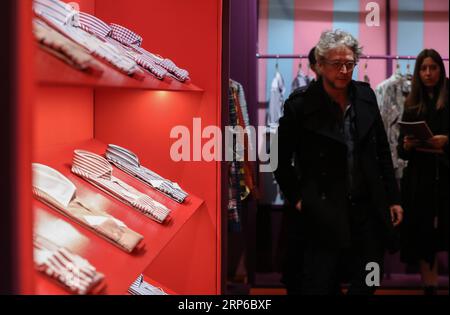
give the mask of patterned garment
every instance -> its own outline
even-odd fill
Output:
[[[94,16],[83,12],[79,12],[79,22],[80,26],[79,27],[91,34],[95,34],[102,38],[109,37],[112,32],[112,28],[107,24],[101,20]]]
[[[271,93],[269,102],[269,106],[267,116],[267,126],[272,129],[276,129],[279,124],[279,119],[282,117],[283,113],[284,95],[286,91],[284,80],[280,72],[277,71],[272,81],[271,88]]]
[[[403,170],[406,166],[407,162],[398,157],[397,148],[400,131],[399,125],[397,124],[401,119],[404,109],[404,105],[406,98],[410,91],[411,81],[406,77],[397,72],[389,78],[378,85],[375,91],[378,103],[388,139],[390,145],[393,163],[397,178],[401,178],[403,175]]]
[[[241,219],[240,219],[242,208],[241,196],[242,192],[241,179],[242,181],[242,175],[240,172],[241,167],[240,162],[237,157],[238,155],[236,147],[238,145],[234,139],[233,141],[233,161],[229,162],[229,186],[228,191],[229,197],[227,210],[228,212],[228,227],[229,231],[236,232],[240,232],[242,227],[241,226]],[[237,119],[237,113],[234,101],[235,100],[233,88],[230,85],[229,92],[229,104],[230,126],[235,128],[238,124]]]
[[[164,222],[168,218],[170,211],[169,209],[138,190],[113,176],[113,169],[110,163],[102,157],[93,153],[81,150],[75,150],[73,159],[72,172],[81,177],[95,186],[121,201],[126,203],[150,218],[160,223]]]
[[[102,76],[103,70],[99,62],[89,54],[87,50],[67,38],[54,30],[41,20],[35,19],[33,21],[33,32],[35,37],[40,44],[42,48],[58,58],[62,60],[76,69],[90,74],[94,76]]]
[[[61,25],[67,25],[77,27],[79,24],[78,17],[78,13],[71,5],[58,0],[34,0],[33,5],[33,9],[38,16],[43,16],[54,23]]]
[[[33,256],[36,269],[49,277],[53,278],[61,285],[72,293],[80,295],[84,295],[90,293],[100,286],[104,279],[104,275],[96,270],[87,260],[71,252],[64,247],[60,247],[43,237],[35,234],[33,242]]]
[[[94,16],[80,11],[80,27],[89,33],[94,35],[115,47],[123,55],[135,61],[140,66],[161,80],[165,78],[168,73],[168,71],[159,66],[152,60],[144,56],[137,50],[130,45],[132,44],[136,45],[142,43],[142,38],[136,34],[130,31],[127,34],[122,28],[115,24],[111,24],[111,26]]]
[[[249,145],[250,141],[248,139],[246,134],[244,134],[244,142],[242,143],[238,141],[234,149],[235,152],[239,161],[241,161],[239,171],[241,175],[240,186],[241,184],[241,200],[246,199],[252,191],[256,191],[256,187],[254,183],[253,177],[253,171],[250,163],[248,159]],[[231,86],[233,101],[233,105],[235,109],[236,119],[235,124],[243,129],[249,126],[245,124],[244,115],[240,101],[239,92],[238,90]]]
[[[292,93],[299,88],[303,88],[308,86],[312,80],[309,76],[305,75],[302,71],[299,71],[297,75],[293,81],[291,85],[291,93]]]
[[[187,70],[177,67],[175,63],[169,59],[162,58],[162,57],[151,53],[141,47],[142,43],[142,38],[138,35],[130,30],[122,26],[115,24],[111,24],[111,28],[113,29],[111,37],[125,45],[132,48],[139,53],[135,55],[135,61],[142,66],[145,67],[149,64],[154,64],[161,67],[166,70],[171,74],[178,80],[182,82],[189,80],[189,73]]]
[[[140,275],[133,283],[128,290],[129,293],[133,295],[168,295],[162,289],[154,287],[154,286],[144,281],[144,279],[143,275]]]
[[[174,200],[180,203],[184,202],[188,195],[178,184],[164,178],[141,165],[137,156],[132,152],[119,146],[110,144],[105,154],[107,159],[117,167],[127,173],[137,178],[142,182],[159,191]]]
[[[76,11],[70,6],[58,0],[34,0],[33,7],[35,13],[51,27],[62,34],[83,47],[91,54],[105,60],[120,71],[141,81],[144,77],[144,73],[133,59],[126,55],[119,49],[113,45],[102,39],[87,32],[85,27],[82,27],[80,20],[80,13]]]
[[[33,176],[33,193],[36,198],[66,216],[96,233],[101,237],[109,241],[127,252],[132,252],[143,239],[143,236],[127,227],[123,222],[115,218],[106,212],[95,208],[94,206],[86,206],[84,201],[80,199],[76,196],[76,187],[72,182],[59,172],[45,165],[35,163],[32,164]]]

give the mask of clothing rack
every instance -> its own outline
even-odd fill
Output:
[[[395,55],[364,55],[360,57],[360,59],[373,60],[414,60],[417,58],[413,56]],[[296,55],[282,54],[276,55],[278,54],[267,54],[269,55],[256,54],[257,59],[307,59],[309,55],[300,54]],[[449,61],[448,57],[444,58],[441,58],[445,61]]]

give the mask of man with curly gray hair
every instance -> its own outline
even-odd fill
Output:
[[[396,250],[396,227],[401,223],[403,215],[388,142],[374,92],[367,83],[352,81],[352,74],[363,50],[357,40],[348,32],[338,30],[323,32],[315,51],[319,78],[306,89],[294,92],[286,102],[278,131],[279,151],[278,168],[274,173],[282,191],[292,207],[289,220],[287,254],[283,278],[289,293],[312,294],[340,294],[341,275],[345,275],[350,286],[347,294],[373,294],[381,281],[383,261],[385,249]]]

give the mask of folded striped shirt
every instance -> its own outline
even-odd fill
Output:
[[[35,18],[33,21],[33,34],[40,44],[41,48],[67,63],[77,69],[95,76],[102,76],[103,70],[99,62],[92,56],[91,56],[87,50],[51,28],[44,22]]]
[[[100,287],[104,279],[104,275],[96,270],[87,260],[63,247],[58,246],[42,236],[35,234],[33,241],[33,256],[36,269],[42,273],[55,280],[66,289],[75,294],[84,295],[89,293]]]
[[[70,4],[63,2],[59,0],[33,0],[33,9],[38,16],[42,16],[46,18],[54,23],[62,25],[79,26],[78,15],[78,11],[73,8]]]
[[[135,60],[139,65],[153,64],[157,65],[168,71],[171,74],[178,80],[182,82],[189,80],[189,72],[176,66],[174,62],[169,59],[162,58],[162,57],[151,53],[141,47],[142,43],[142,38],[138,35],[132,31],[122,26],[115,24],[109,24],[112,30],[111,37],[125,45],[134,48],[139,54],[135,55]]]
[[[76,194],[77,189],[71,181],[59,172],[54,169],[42,164],[32,163],[33,177],[33,193],[35,197],[48,205],[62,214],[93,231],[103,238],[127,252],[132,252],[143,239],[143,236],[127,227],[126,224],[106,212],[95,207],[85,205],[86,201],[79,198]]]
[[[109,144],[105,154],[106,158],[117,167],[127,173],[137,178],[142,182],[159,191],[181,204],[189,196],[179,185],[164,178],[143,166],[141,166],[137,155],[130,151],[117,145]]]
[[[53,28],[73,41],[87,49],[90,53],[106,61],[119,70],[130,76],[140,80],[144,78],[144,73],[133,59],[125,54],[119,49],[106,41],[85,31],[80,22],[80,13],[66,4],[58,0],[34,0],[33,7],[35,13],[49,25]]]
[[[163,290],[152,285],[144,281],[144,279],[143,275],[140,275],[133,283],[130,287],[129,286],[128,292],[133,295],[168,295]]]
[[[73,158],[72,172],[76,174],[105,192],[138,210],[150,218],[160,223],[164,222],[169,216],[170,211],[169,209],[133,187],[113,176],[113,169],[110,163],[102,157],[93,153],[81,150],[75,150]]]
[[[95,35],[116,47],[123,54],[134,60],[139,65],[143,68],[148,71],[159,79],[163,79],[168,73],[168,71],[158,65],[152,60],[150,60],[144,56],[137,50],[130,46],[132,44],[138,45],[142,42],[142,38],[138,35],[130,31],[129,33],[125,33],[118,27],[114,24],[110,24],[114,27],[111,27],[100,19],[92,15],[80,11],[80,17],[79,19],[81,28],[90,33]],[[124,40],[120,41],[115,39],[120,38]],[[125,42],[130,44],[126,46]]]

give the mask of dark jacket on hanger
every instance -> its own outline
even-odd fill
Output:
[[[402,180],[402,199],[405,212],[405,217],[401,229],[401,259],[407,263],[415,263],[420,260],[424,260],[433,265],[436,253],[440,251],[448,251],[449,231],[449,144],[445,145],[443,154],[424,153],[415,150],[407,151],[403,149],[404,134],[400,133],[398,144],[398,153],[401,158],[408,161]],[[449,135],[449,111],[448,100],[443,109],[437,111],[436,106],[437,98],[426,100],[426,112],[417,115],[413,112],[405,111],[402,120],[407,121],[426,121],[434,135]]]
[[[337,109],[338,105],[332,101],[325,91],[321,80],[311,83],[308,89],[293,93],[284,105],[284,115],[281,119],[278,131],[279,143],[278,168],[274,173],[282,191],[292,206],[302,199],[302,211],[292,223],[290,228],[291,239],[295,239],[300,229],[303,236],[303,240],[307,246],[333,249],[346,248],[351,245],[351,216],[364,216],[358,213],[350,213],[349,195],[353,193],[352,200],[364,201],[366,212],[364,217],[369,219],[375,225],[381,241],[388,241],[385,245],[393,247],[394,230],[391,222],[389,205],[400,204],[400,198],[394,174],[390,149],[378,107],[376,97],[369,85],[365,83],[352,81],[350,85],[350,99],[354,113],[355,138],[354,143],[354,157],[356,167],[349,171],[348,156],[348,147],[342,129],[342,113]],[[357,189],[351,189],[349,178],[357,181]],[[295,155],[295,167],[291,161]]]

